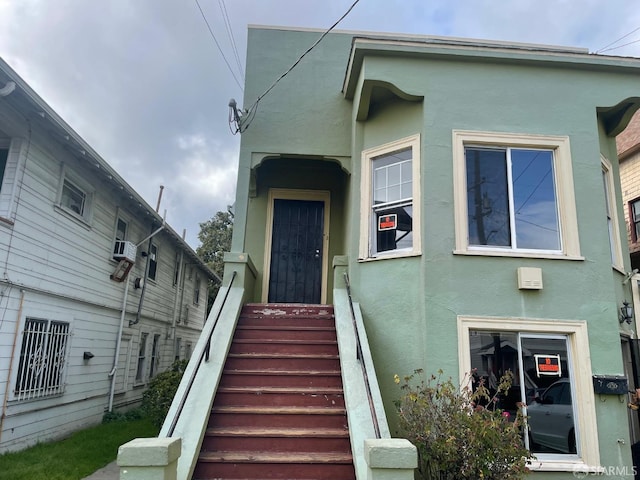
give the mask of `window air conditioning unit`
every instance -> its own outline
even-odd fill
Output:
[[[137,248],[135,244],[131,242],[127,241],[120,240],[116,240],[114,246],[113,258],[118,261],[127,260],[132,263],[135,263],[136,253]]]

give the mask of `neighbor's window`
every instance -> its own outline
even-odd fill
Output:
[[[93,190],[89,184],[63,166],[61,176],[61,186],[59,194],[58,206],[64,211],[70,213],[75,217],[87,222],[90,220],[92,212]]]
[[[579,257],[579,249],[568,137],[548,137],[454,131],[454,191],[456,206],[456,253],[519,255],[523,256],[560,255],[567,257]]]
[[[27,318],[24,329],[15,390],[16,400],[25,400],[63,393],[64,388],[64,369],[70,333],[70,324],[66,322]]]
[[[152,280],[156,280],[158,260],[158,249],[156,245],[152,243],[150,246],[149,257],[149,261],[148,278]]]
[[[156,373],[159,365],[160,357],[159,348],[160,334],[155,334],[153,337],[150,369],[149,378],[153,378]]]
[[[6,149],[2,144],[2,142],[0,142],[0,187],[2,184],[2,180],[3,180],[6,167],[9,153],[9,149],[7,145]]]
[[[63,183],[61,202],[60,201],[61,206],[81,216],[84,216],[86,205],[85,206],[87,194],[84,191],[75,185],[69,180],[65,179]]]
[[[173,282],[173,286],[177,286],[179,282],[181,266],[181,254],[177,251],[175,255],[174,273]]]
[[[362,155],[362,210],[368,214],[364,215],[361,224],[361,239],[360,255],[361,259],[395,255],[417,254],[420,250],[419,205],[419,173],[420,169],[419,150],[419,136],[418,135],[364,151]]]
[[[605,202],[606,216],[609,238],[612,265],[623,270],[623,261],[619,230],[619,225],[617,220],[616,201],[613,176],[611,163],[605,158],[601,157],[603,187],[605,198]]]
[[[140,336],[140,341],[139,346],[137,366],[135,380],[138,382],[142,382],[145,378],[146,358],[146,354],[148,333],[142,332]]]
[[[174,360],[176,361],[180,359],[180,356],[182,344],[182,338],[180,337],[176,337],[175,344],[175,351]]]
[[[200,277],[197,273],[195,276],[194,286],[193,297],[193,303],[196,305],[200,304],[199,303],[200,292],[201,286],[201,281]]]
[[[640,238],[640,199],[637,199],[629,203],[630,219],[630,226],[632,241],[637,243]]]
[[[509,370],[513,375],[512,386],[506,394],[498,396],[498,408],[502,409],[507,420],[513,421],[520,412],[524,416],[523,442],[536,458],[531,463],[531,470],[555,470],[574,471],[578,467],[598,464],[599,454],[593,385],[589,359],[589,341],[585,322],[538,319],[528,319],[526,323],[518,319],[491,317],[460,317],[458,321],[460,362],[460,376],[468,379],[471,372],[470,386],[475,389],[480,382],[484,382],[491,392],[495,392],[500,378]]]

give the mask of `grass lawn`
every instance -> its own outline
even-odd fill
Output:
[[[145,418],[133,420],[119,420],[102,424],[76,432],[64,440],[48,443],[40,444],[22,451],[0,455],[0,478],[15,480],[79,480],[85,477],[116,459],[119,446],[135,438],[157,436],[158,428],[152,424],[150,420]]]

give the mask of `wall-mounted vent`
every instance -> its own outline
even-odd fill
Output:
[[[116,240],[114,245],[113,258],[118,261],[123,260],[127,260],[132,263],[135,263],[136,253],[137,248],[135,244],[131,242],[127,241],[120,240]]]

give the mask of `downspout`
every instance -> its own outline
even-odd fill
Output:
[[[121,344],[122,335],[125,317],[129,285],[129,279],[127,275],[123,298],[119,328],[114,358],[114,363],[111,372],[108,374],[111,378],[110,392],[109,397],[108,412],[111,412],[113,408],[113,402],[115,391],[115,385],[117,369]]]
[[[182,291],[181,286],[181,279],[183,272],[184,250],[181,249],[179,258],[179,262],[177,275],[176,282],[176,292],[174,300],[174,306],[172,319],[171,332],[171,338],[175,340],[175,335],[177,319],[180,311],[179,311],[178,307],[180,295]]]
[[[7,381],[5,389],[2,411],[0,418],[0,441],[2,436],[4,420],[6,416],[7,405],[9,393],[9,388],[16,346],[24,301],[24,290],[20,289],[21,296],[20,301],[14,334],[9,366],[7,376]],[[7,297],[7,302],[10,300]]]
[[[148,236],[137,244],[138,248],[143,243],[148,240],[149,242],[147,251],[148,253],[144,273],[144,279],[142,288],[141,295],[138,307],[135,320],[129,322],[129,326],[139,323],[141,316],[141,312],[143,304],[146,289],[148,273],[150,258],[149,253],[151,249],[152,242],[152,238],[159,233],[165,228],[165,220],[163,217],[163,221],[160,227],[154,231]],[[166,217],[166,211],[165,214]]]

